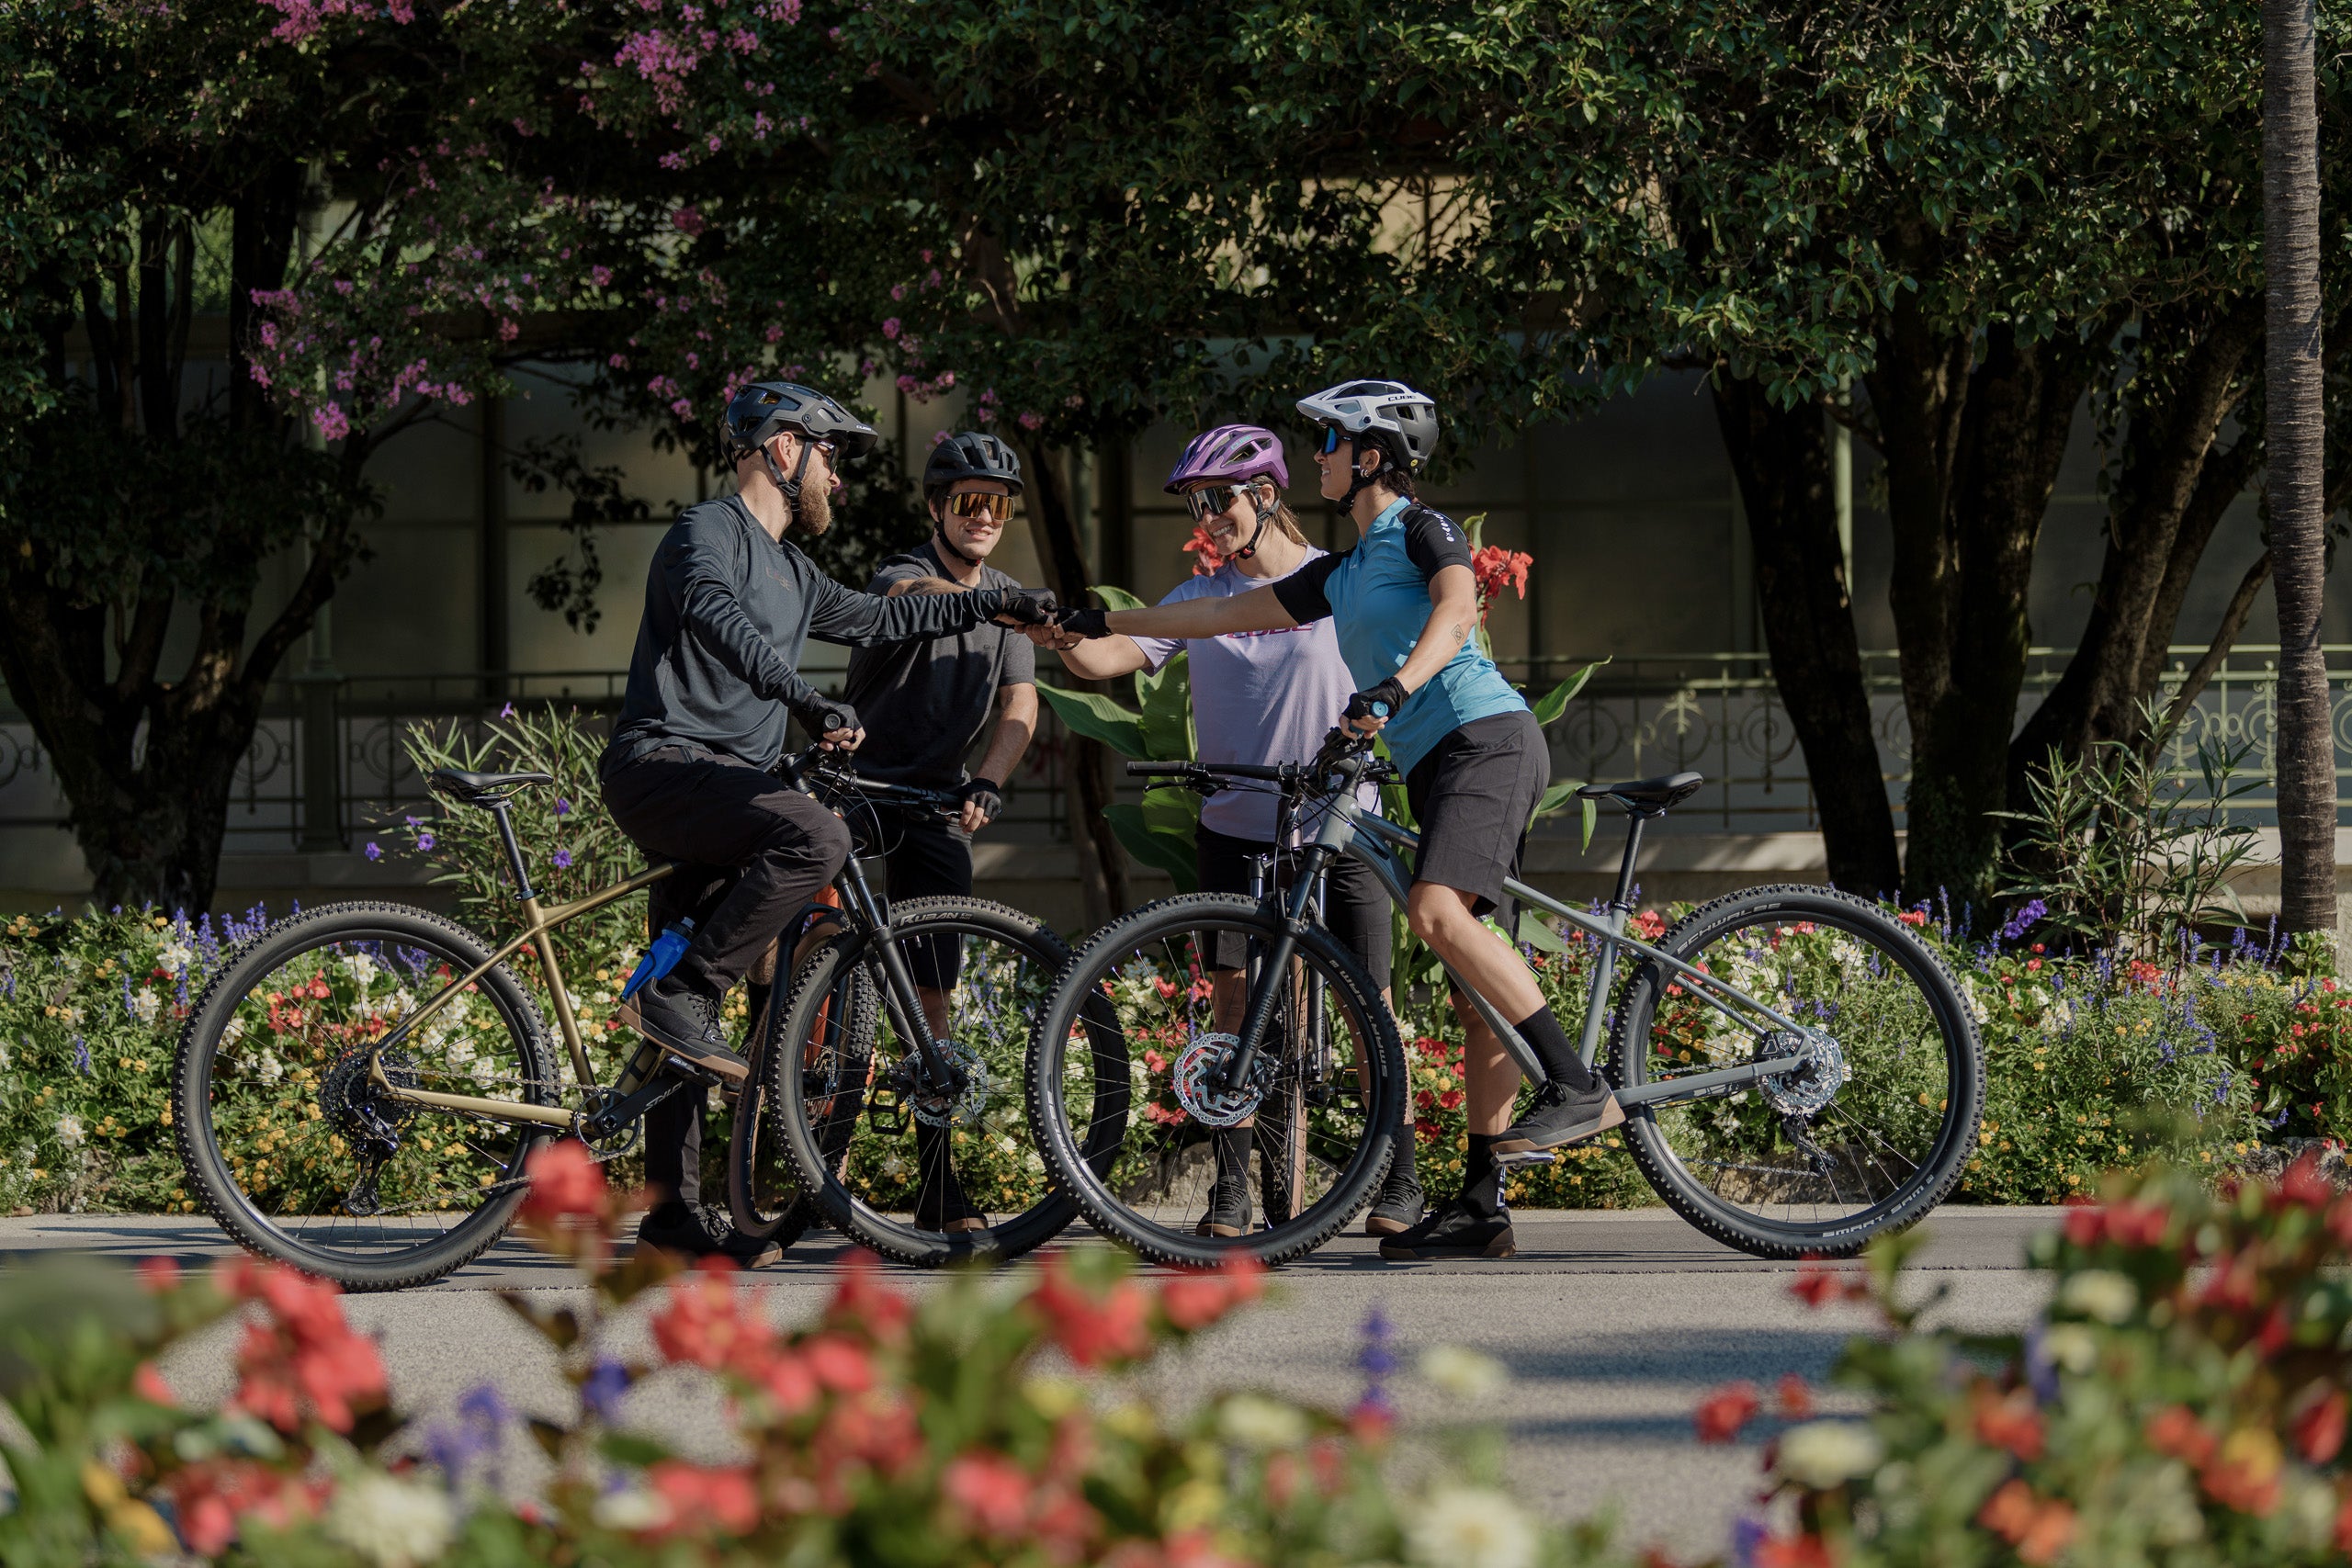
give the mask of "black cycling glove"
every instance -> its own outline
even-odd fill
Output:
[[[985,821],[992,822],[1000,816],[1003,808],[1001,787],[996,782],[976,776],[966,783],[960,792],[962,799],[967,804],[979,806]]]
[[[1113,634],[1107,625],[1107,610],[1094,607],[1069,607],[1058,611],[1054,622],[1057,630],[1075,634],[1081,637],[1091,639],[1107,637]]]
[[[838,730],[857,730],[861,726],[854,707],[839,697],[820,698],[816,704],[799,710],[797,715],[812,736],[818,739]]]
[[[997,602],[988,619],[1002,615],[1023,626],[1038,626],[1051,624],[1057,612],[1057,600],[1051,590],[1015,588],[996,591]]]
[[[1405,703],[1408,694],[1397,678],[1393,675],[1367,689],[1353,694],[1343,710],[1343,720],[1355,720],[1374,717],[1385,719],[1393,718]]]

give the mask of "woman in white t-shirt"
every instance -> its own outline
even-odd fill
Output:
[[[1061,657],[1073,674],[1097,680],[1159,669],[1182,651],[1187,654],[1200,761],[1264,764],[1309,760],[1357,687],[1340,653],[1334,622],[1327,618],[1295,627],[1191,639],[1148,639],[1116,635],[1061,649]],[[1162,598],[1162,604],[1240,594],[1283,580],[1327,553],[1308,544],[1282,496],[1289,482],[1282,445],[1272,433],[1252,425],[1225,425],[1198,436],[1189,445],[1165,482],[1166,492],[1182,496],[1223,562],[1215,571],[1193,577]],[[1201,891],[1247,893],[1255,858],[1276,854],[1276,797],[1270,792],[1226,790],[1204,802],[1195,855]],[[1392,957],[1387,897],[1363,863],[1343,858],[1327,874],[1326,923],[1385,992]],[[1200,1232],[1220,1237],[1242,1235],[1251,1224],[1247,1159],[1254,1127],[1246,1123],[1216,1134],[1217,1180]],[[1367,1235],[1403,1233],[1421,1217],[1425,1201],[1416,1170],[1410,1105],[1394,1164],[1367,1220]],[[1213,1011],[1219,1031],[1238,1030],[1242,1011],[1242,937],[1227,932],[1215,953]],[[1274,1150],[1261,1149],[1263,1168],[1271,1177],[1280,1160]],[[1269,1180],[1269,1202],[1288,1201]],[[1368,785],[1364,804],[1377,804]]]

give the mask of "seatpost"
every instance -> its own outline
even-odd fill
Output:
[[[526,864],[511,820],[508,802],[502,799],[494,803],[492,808],[508,860],[519,900],[527,902],[537,897],[535,890],[531,887]]]
[[[1628,829],[1616,890],[1612,902],[1612,908],[1630,912],[1634,897],[1637,859],[1646,813],[1628,813]]]

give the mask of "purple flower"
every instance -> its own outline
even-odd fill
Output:
[[[560,818],[570,815],[571,808],[571,804],[567,798],[559,797],[554,806],[554,814]]]
[[[553,863],[559,869],[569,869],[572,863],[572,859],[569,852],[565,850],[558,850],[553,856]]]
[[[514,719],[516,716],[516,710],[513,703],[509,700],[502,708],[499,717],[503,719]]]
[[[430,852],[435,848],[436,840],[431,832],[419,833],[416,841],[416,847],[422,852]]]
[[[92,1076],[93,1071],[91,1055],[88,1046],[81,1036],[76,1035],[72,1038],[76,1070],[85,1077]]]
[[[616,1359],[603,1358],[596,1362],[581,1387],[582,1400],[587,1411],[600,1420],[610,1422],[617,1417],[622,1399],[630,1385],[627,1368]]]
[[[2017,908],[2000,930],[1997,940],[2003,942],[2015,942],[2032,926],[2048,913],[2046,902],[2040,898],[2034,898]]]
[[[379,845],[374,841],[370,841],[366,844],[364,852],[367,859],[372,862],[381,860],[383,852]]]

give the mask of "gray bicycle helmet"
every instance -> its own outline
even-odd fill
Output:
[[[774,480],[787,498],[797,500],[809,449],[805,444],[796,471],[787,479],[777,467],[765,444],[777,434],[787,430],[800,434],[810,442],[830,442],[842,460],[856,459],[872,451],[879,434],[827,395],[802,385],[781,381],[748,384],[738,391],[728,406],[722,426],[726,460],[730,465],[757,451]]]
[[[1296,410],[1318,424],[1334,426],[1353,438],[1377,446],[1400,471],[1417,474],[1435,450],[1439,431],[1435,401],[1400,381],[1366,379],[1342,383],[1297,400]]]
[[[934,500],[951,491],[957,482],[967,480],[991,480],[1004,484],[1012,495],[1023,494],[1022,470],[1018,456],[1003,440],[988,433],[967,432],[951,434],[933,447],[927,461],[923,476],[925,498]]]

